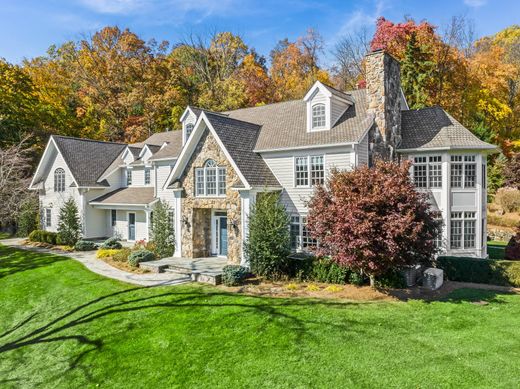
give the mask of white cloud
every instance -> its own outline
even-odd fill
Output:
[[[140,0],[80,0],[80,3],[94,11],[98,13],[107,14],[125,14],[134,12],[143,6],[148,1]]]
[[[358,30],[365,27],[369,28],[369,29],[375,26],[375,22],[378,17],[382,16],[382,12],[387,8],[383,0],[376,1],[372,10],[371,11],[367,11],[363,9],[359,9],[347,15],[346,21],[344,22],[339,30],[338,35],[342,35],[347,34],[350,32]]]
[[[464,4],[465,4],[470,7],[477,8],[478,8],[486,4],[487,2],[487,0],[464,0]]]

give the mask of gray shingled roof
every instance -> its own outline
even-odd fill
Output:
[[[155,153],[149,160],[156,160],[170,158],[178,158],[182,149],[182,131],[170,131],[169,136],[168,145],[167,145]]]
[[[254,149],[259,151],[312,146],[358,142],[367,129],[372,123],[373,117],[367,114],[366,90],[355,90],[344,93],[349,95],[355,103],[347,109],[331,130],[327,131],[307,132],[306,119],[306,103],[302,100],[296,100],[225,112],[232,118],[254,123],[263,126]]]
[[[126,205],[130,204],[143,205],[147,205],[155,201],[154,194],[154,187],[128,187],[118,189],[99,197],[90,201],[90,203],[100,203],[109,205],[110,204],[119,205],[117,204]]]
[[[106,142],[84,139],[53,135],[52,137],[56,143],[57,146],[78,185],[88,187],[103,187],[109,185],[106,183],[98,183],[97,180],[107,168],[116,158],[126,146],[125,144]]]
[[[349,92],[344,92],[334,88],[334,87],[327,85],[322,83],[323,86],[333,95],[342,99],[351,101],[352,103],[353,101],[353,99]]]
[[[230,118],[222,115],[209,112],[205,112],[208,119],[238,168],[250,185],[255,186],[281,186],[261,156],[253,151],[261,129],[259,125],[246,122]]]
[[[402,150],[415,149],[462,149],[466,148],[489,149],[496,149],[496,146],[490,144],[482,141],[451,116],[438,106],[415,110],[402,111],[402,142],[398,149]]]

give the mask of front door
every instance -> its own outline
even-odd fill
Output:
[[[135,239],[135,213],[129,213],[128,216],[128,240],[130,241],[134,241]]]

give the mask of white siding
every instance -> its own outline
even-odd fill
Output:
[[[57,231],[60,209],[67,200],[72,197],[75,201],[81,214],[81,198],[78,188],[69,186],[73,183],[73,178],[71,173],[61,154],[57,152],[54,152],[54,156],[50,162],[47,175],[44,180],[44,194],[40,196],[40,203],[41,209],[46,208],[51,208],[51,218],[52,222],[50,227],[42,226],[42,228],[51,231]],[[54,192],[54,171],[59,168],[65,169],[65,191],[61,192]]]
[[[350,169],[354,166],[354,154],[351,147],[345,146],[346,147],[324,148],[320,148],[304,150],[264,153],[262,155],[267,164],[284,189],[282,192],[282,200],[286,207],[289,213],[295,213],[305,214],[307,210],[304,203],[309,199],[313,192],[313,188],[299,188],[295,187],[294,176],[294,157],[298,156],[317,155],[324,155],[325,173],[325,177],[327,178],[329,171],[334,167],[341,170]]]
[[[154,169],[156,173],[157,177],[156,181],[156,196],[162,200],[167,201],[172,208],[174,205],[174,197],[172,189],[163,189],[163,188],[170,173],[175,160],[170,161],[160,161],[155,163]]]
[[[369,149],[368,132],[367,132],[356,148],[357,156],[357,166],[366,165],[368,165],[369,161]]]

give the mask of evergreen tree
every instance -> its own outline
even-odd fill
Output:
[[[151,229],[151,240],[153,241],[155,253],[159,258],[171,257],[174,252],[174,234],[173,221],[170,215],[171,211],[167,203],[160,200],[153,206],[153,221]]]
[[[58,242],[65,245],[74,246],[79,239],[81,235],[81,230],[82,230],[80,218],[77,206],[73,198],[71,197],[65,202],[63,206],[60,210],[59,216],[58,231]]]
[[[259,195],[256,202],[252,208],[249,219],[249,234],[245,246],[245,251],[252,272],[257,275],[266,277],[268,279],[279,279],[288,273],[289,268],[290,240],[289,226],[290,220],[284,207],[280,202],[280,193],[264,193]]]
[[[38,211],[39,207],[38,200],[38,196],[30,195],[22,202],[18,216],[17,225],[17,236],[22,237],[27,237],[34,230],[38,229],[39,223],[39,213]]]
[[[417,41],[415,32],[413,32],[406,46],[404,59],[401,64],[401,80],[403,91],[406,97],[408,104],[411,109],[415,109],[424,108],[428,97],[426,89],[426,84],[431,75],[433,63],[429,58],[429,54],[423,50]]]

